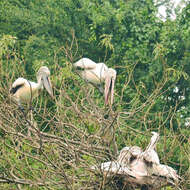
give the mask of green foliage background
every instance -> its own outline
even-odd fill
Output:
[[[45,166],[35,159],[29,158],[23,162],[19,160],[20,153],[11,148],[13,144],[11,133],[5,132],[5,124],[19,127],[17,123],[5,121],[5,107],[11,112],[16,107],[11,107],[8,95],[9,89],[14,80],[20,76],[36,81],[35,74],[40,65],[47,65],[51,71],[51,78],[54,88],[55,100],[51,100],[44,92],[34,104],[38,111],[35,117],[39,129],[43,131],[61,138],[80,140],[80,138],[89,143],[88,138],[79,136],[84,132],[87,136],[92,135],[114,121],[116,140],[119,150],[128,145],[138,145],[144,148],[147,144],[150,131],[156,131],[160,133],[161,139],[158,145],[158,152],[162,163],[166,163],[176,169],[183,178],[181,188],[187,190],[190,186],[190,175],[189,162],[190,152],[189,148],[190,138],[190,130],[187,121],[189,117],[190,99],[189,77],[190,73],[190,7],[188,3],[183,11],[178,13],[178,17],[174,21],[168,17],[165,22],[156,17],[158,10],[152,0],[68,0],[0,0],[0,100],[1,110],[0,123],[3,137],[1,143],[3,151],[1,161],[2,176],[8,175],[5,171],[14,163],[18,176],[33,181],[39,178]],[[107,107],[103,104],[103,99],[97,90],[90,86],[86,89],[87,84],[72,72],[72,64],[82,57],[87,57],[97,62],[105,62],[108,66],[117,69],[116,93],[113,108]],[[88,181],[86,177],[81,177],[85,167],[82,166],[75,170],[62,166],[60,161],[60,171],[65,170],[68,176],[73,172],[82,181]],[[56,163],[61,153],[57,151],[53,157],[51,150],[56,149],[56,145],[52,143],[45,145],[46,154],[51,161]],[[51,189],[69,188],[64,185],[56,186],[50,181],[44,187],[36,186],[22,185],[23,189]],[[80,158],[90,164],[95,163],[92,155],[84,154]],[[81,132],[72,136],[69,131],[69,125],[75,126]],[[82,182],[73,180],[72,189],[82,189]],[[114,150],[111,145],[109,156],[102,154],[103,159],[98,160],[99,163],[113,155]],[[22,150],[34,154],[30,146],[24,145]],[[61,175],[54,175],[56,182],[63,179]],[[12,188],[10,184],[2,183],[2,188]],[[28,173],[28,167],[33,168],[34,174]],[[12,119],[20,116],[7,113]],[[96,177],[91,174],[89,177],[92,182]],[[3,158],[6,154],[9,161]],[[52,177],[44,177],[44,181]],[[103,148],[105,145],[98,141]],[[117,123],[113,120],[117,117]],[[20,187],[14,185],[15,189]],[[24,170],[19,172],[19,168]]]

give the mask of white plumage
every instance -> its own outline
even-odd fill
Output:
[[[141,148],[137,146],[125,147],[121,150],[117,160],[103,163],[99,167],[95,166],[92,166],[92,169],[95,170],[101,169],[104,175],[108,177],[115,176],[120,177],[121,181],[123,178],[123,182],[134,188],[141,187],[143,190],[145,185],[149,189],[159,189],[162,187],[169,185],[176,185],[179,181],[180,177],[174,169],[166,165],[160,164],[159,160],[158,155],[155,150],[159,137],[159,133],[152,132],[153,135],[149,144],[143,153]]]
[[[32,99],[38,96],[39,92],[39,90],[43,89],[44,86],[52,98],[53,96],[53,92],[50,79],[49,80],[50,73],[49,69],[45,66],[42,66],[37,73],[37,83],[35,82],[30,81],[21,77],[15,80],[10,90],[11,98],[15,101],[16,101],[19,106],[21,106],[22,103],[31,103]]]
[[[101,86],[104,82],[105,84],[104,91],[105,99],[105,103],[108,104],[108,99],[110,94],[111,96],[111,105],[113,102],[114,92],[114,88],[116,76],[116,71],[113,69],[112,68],[108,68],[104,63],[96,63],[88,58],[83,58],[72,65],[75,67],[78,72],[83,79],[99,88],[100,91],[102,91]]]

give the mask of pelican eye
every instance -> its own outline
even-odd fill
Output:
[[[78,66],[77,65],[76,70],[80,71],[84,71],[85,69]]]

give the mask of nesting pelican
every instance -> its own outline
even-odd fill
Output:
[[[176,186],[180,178],[180,177],[174,169],[166,165],[160,164],[158,156],[155,150],[159,137],[158,133],[152,132],[153,136],[149,144],[143,153],[141,148],[137,146],[125,147],[121,150],[117,160],[113,161],[106,162],[101,164],[100,167],[94,166],[91,168],[94,170],[100,169],[106,177],[117,176],[125,184],[136,189],[140,187],[142,190],[146,189],[147,190],[156,190],[160,189],[165,186],[171,185]]]
[[[111,104],[113,103],[114,93],[114,88],[116,76],[116,70],[109,68],[103,63],[96,63],[88,58],[83,58],[73,64],[74,68],[76,68],[76,69],[79,74],[83,79],[97,87],[103,93],[102,84],[105,83],[104,89],[105,103],[105,104],[109,104],[108,103],[109,94],[111,97]]]
[[[35,82],[33,82],[23,78],[19,78],[14,81],[10,90],[11,98],[20,106],[18,107],[23,107],[21,106],[24,102],[26,104],[31,103],[32,99],[38,96],[39,90],[43,89],[44,86],[46,90],[47,90],[51,97],[53,97],[53,92],[51,82],[49,76],[50,76],[50,72],[48,68],[49,67],[43,66],[38,70],[36,77],[37,77],[37,83]]]

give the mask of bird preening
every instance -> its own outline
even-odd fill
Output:
[[[53,92],[51,83],[50,78],[50,72],[47,66],[41,66],[36,75],[37,79],[37,82],[33,82],[28,80],[21,77],[15,80],[10,90],[11,98],[17,103],[20,108],[22,108],[22,104],[31,104],[32,100],[39,95],[39,91],[43,89],[45,86],[45,88],[51,97],[53,97]]]
[[[88,58],[83,58],[74,63],[73,66],[77,71],[82,78],[95,86],[102,92],[104,91],[105,104],[108,104],[109,98],[110,95],[111,99],[110,101],[112,105],[113,104],[114,94],[114,88],[116,77],[116,70],[109,68],[103,63],[96,63]],[[105,83],[104,88],[103,90],[102,86],[104,82]]]
[[[162,187],[170,185],[176,186],[180,179],[180,177],[174,169],[169,166],[161,164],[159,158],[155,149],[159,138],[159,133],[152,132],[153,135],[150,142],[144,152],[140,147],[136,146],[129,147],[125,147],[121,150],[117,160],[103,163],[99,166],[93,166],[91,170],[101,170],[105,176],[109,177],[116,176],[120,178],[126,184],[135,188],[138,188],[150,190],[156,190]]]

